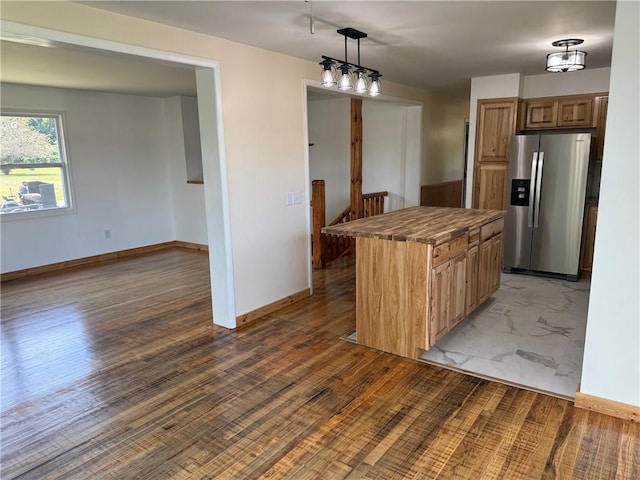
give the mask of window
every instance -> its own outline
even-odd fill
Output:
[[[39,212],[71,208],[68,178],[68,167],[65,154],[61,115],[57,114],[36,115],[32,114],[3,112],[0,118],[0,190],[2,197],[0,215],[31,214]]]

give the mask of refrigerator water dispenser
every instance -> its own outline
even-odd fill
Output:
[[[530,202],[530,180],[526,179],[512,179],[511,192],[510,205],[519,206],[529,206]]]

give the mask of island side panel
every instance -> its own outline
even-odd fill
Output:
[[[429,274],[431,246],[426,244],[359,237],[357,241],[356,256],[356,326],[358,343],[370,347],[409,358],[417,358],[417,348],[424,348],[427,341]]]

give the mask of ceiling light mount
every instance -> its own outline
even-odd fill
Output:
[[[380,77],[383,75],[377,70],[362,66],[360,63],[360,39],[368,37],[366,33],[350,27],[346,28],[338,29],[337,33],[344,36],[345,50],[345,55],[344,60],[322,55],[322,61],[318,64],[322,65],[321,81],[321,85],[325,87],[330,88],[337,85],[340,90],[347,91],[352,89],[357,93],[373,96],[381,94]],[[357,41],[357,63],[352,63],[348,61],[348,38]]]
[[[569,48],[583,43],[583,39],[563,39],[552,42],[552,46],[557,47],[564,47],[566,51],[547,54],[547,59],[546,70],[554,73],[567,72],[581,70],[585,68],[585,58],[587,54],[586,52],[578,50],[569,51]]]
[[[564,40],[559,40],[552,42],[552,46],[559,47],[570,47],[582,44],[585,41],[582,39],[562,39]]]

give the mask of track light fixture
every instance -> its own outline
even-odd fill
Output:
[[[547,59],[546,70],[552,72],[567,72],[585,69],[585,58],[588,53],[577,50],[569,51],[569,47],[584,43],[582,39],[565,39],[552,42],[552,45],[556,47],[565,47],[565,52],[557,52],[548,54]]]
[[[345,48],[345,56],[344,60],[337,59],[323,55],[322,60],[319,64],[322,66],[321,77],[321,86],[329,88],[337,85],[338,89],[345,91],[352,90],[356,93],[376,96],[382,93],[380,82],[381,73],[377,70],[362,66],[360,63],[360,39],[368,37],[366,33],[348,27],[337,30],[337,33],[344,36]],[[357,40],[357,64],[348,62],[347,49],[347,38],[349,38]]]

